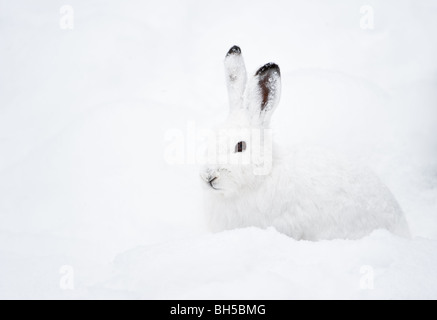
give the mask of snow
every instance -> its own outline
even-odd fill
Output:
[[[436,249],[436,243],[425,239],[417,239],[414,243],[408,240],[393,237],[387,232],[378,231],[362,241],[347,241],[341,240],[316,242],[298,241],[288,238],[272,229],[265,231],[253,228],[190,239],[177,243],[171,243],[155,247],[138,247],[118,256],[115,261],[116,275],[104,284],[105,289],[118,290],[127,290],[138,298],[149,299],[157,298],[170,299],[298,299],[307,298],[316,299],[329,297],[342,299],[355,298],[431,298],[435,297],[435,287],[437,279],[428,276],[435,273],[434,268],[437,258],[433,253]],[[373,291],[361,289],[362,272],[361,267],[372,266],[375,276],[375,287]]]
[[[360,1],[271,1],[268,5],[261,1],[128,1],[70,1],[74,14],[74,30],[63,30],[59,26],[61,1],[0,1],[0,299],[69,298],[273,299],[330,298],[397,299],[437,298],[437,72],[436,1],[374,0],[365,2],[375,8],[374,30],[360,29]],[[181,132],[187,152],[195,152],[189,138],[193,125],[196,130],[212,127],[226,116],[228,99],[222,61],[232,44],[241,46],[249,73],[270,61],[280,64],[282,77],[282,100],[271,123],[280,144],[316,144],[347,154],[375,170],[390,188],[405,211],[414,237],[409,241],[380,230],[358,241],[339,240],[316,242],[295,241],[273,230],[244,229],[212,234],[206,229],[202,209],[199,173],[195,164],[170,164],[165,161],[168,131]],[[74,291],[59,286],[64,275],[59,272],[64,265],[74,267]],[[373,290],[362,283],[373,274]]]

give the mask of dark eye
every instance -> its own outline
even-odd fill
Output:
[[[241,141],[237,143],[235,147],[235,153],[240,152],[242,152],[246,150],[246,142],[242,141]]]

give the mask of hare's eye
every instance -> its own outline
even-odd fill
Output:
[[[242,152],[246,150],[246,142],[242,141],[241,141],[237,143],[235,147],[235,153],[240,152]]]

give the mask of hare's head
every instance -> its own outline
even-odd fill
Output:
[[[275,63],[269,63],[260,68],[253,76],[247,76],[243,58],[239,47],[235,46],[228,51],[225,60],[225,68],[230,108],[229,116],[227,120],[216,132],[214,137],[208,146],[207,154],[207,165],[201,170],[201,177],[205,186],[212,192],[220,193],[228,196],[240,192],[245,188],[252,188],[271,172],[272,160],[272,149],[271,132],[268,128],[271,117],[279,102],[281,89],[280,69]]]

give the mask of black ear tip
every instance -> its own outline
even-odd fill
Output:
[[[226,56],[233,55],[237,55],[241,54],[241,50],[240,47],[239,47],[235,45],[235,46],[232,47],[228,52]]]
[[[274,63],[267,63],[259,69],[258,70],[255,75],[258,76],[258,75],[262,75],[268,72],[269,71],[276,71],[280,76],[280,69],[278,65]]]

